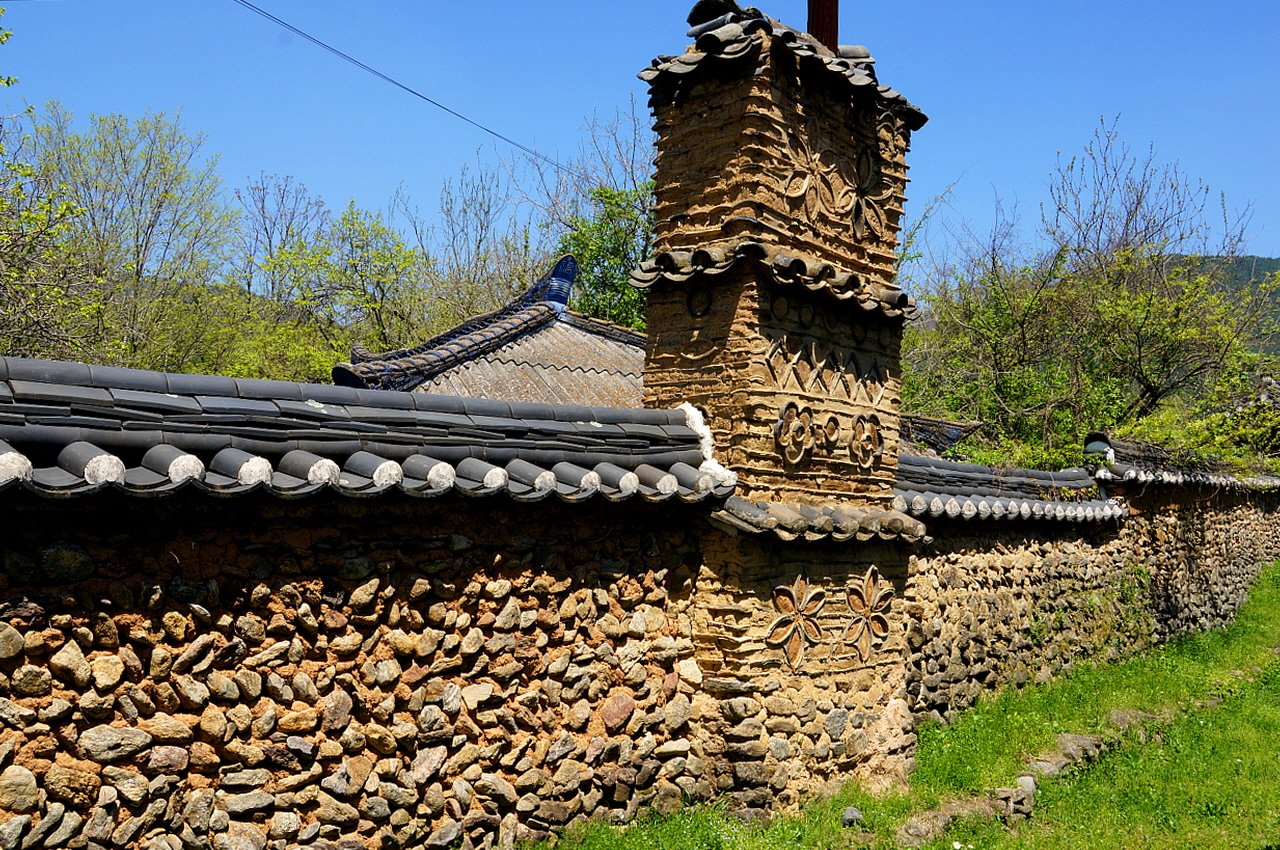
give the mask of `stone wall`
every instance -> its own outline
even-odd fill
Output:
[[[1134,496],[1135,517],[1088,534],[1052,523],[933,524],[933,543],[913,552],[896,540],[785,542],[713,528],[701,507],[646,504],[515,505],[497,500],[212,499],[193,493],[154,502],[110,495],[57,503],[9,493],[0,595],[0,847],[118,847],[216,848],[509,846],[593,815],[623,821],[647,806],[669,811],[685,799],[725,798],[756,813],[795,807],[806,793],[826,791],[850,775],[884,786],[909,774],[918,717],[951,715],[984,688],[1048,677],[1082,659],[1105,658],[1230,619],[1262,564],[1280,555],[1275,496],[1186,503]]]
[[[934,522],[930,527],[935,542],[912,556],[905,598],[908,654],[906,695],[913,714],[943,720],[971,704],[984,689],[1033,681],[1042,682],[1080,662],[1117,659],[1176,636],[1226,625],[1245,599],[1260,569],[1280,556],[1280,526],[1275,495],[1198,494],[1189,489],[1130,495],[1132,515],[1120,526],[1102,526],[1085,535],[1047,534],[1049,524]]]
[[[155,503],[106,496],[66,503],[8,499],[4,565],[9,585],[0,602],[0,847],[306,847],[444,846],[463,838],[475,846],[508,846],[598,812],[625,819],[643,805],[673,806],[685,795],[711,797],[711,765],[690,726],[696,670],[688,611],[698,558],[697,523],[656,506],[516,506],[497,502],[312,500],[294,503],[244,497],[227,503],[195,495]]]

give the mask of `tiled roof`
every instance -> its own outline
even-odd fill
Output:
[[[834,504],[820,507],[806,505],[748,501],[735,496],[726,500],[722,509],[713,512],[710,518],[713,523],[725,529],[738,533],[758,534],[770,532],[784,541],[803,539],[807,541],[831,540],[836,542],[898,539],[911,543],[926,540],[927,529],[923,523],[897,510],[887,511],[871,506],[860,507]]]
[[[1092,432],[1086,437],[1085,458],[1093,463],[1093,476],[1097,481],[1119,487],[1128,486],[1164,485],[1168,486],[1263,490],[1280,489],[1280,478],[1272,476],[1261,476],[1242,479],[1210,469],[1179,466],[1169,451],[1156,445],[1112,438],[1101,432]]]
[[[821,260],[790,255],[777,248],[745,240],[730,248],[704,248],[692,252],[676,251],[662,252],[631,273],[631,284],[644,290],[661,281],[678,284],[697,276],[710,280],[743,264],[753,264],[779,286],[794,286],[812,292],[822,292],[839,300],[858,305],[862,310],[887,316],[913,318],[918,311],[914,300],[896,286],[878,286],[862,279],[857,273],[845,272]],[[730,229],[735,219],[725,225]]]
[[[981,427],[983,423],[977,422],[962,423],[914,414],[900,413],[900,436],[902,441],[913,443],[940,453],[944,452]]]
[[[577,271],[577,261],[570,255],[561,258],[550,272],[516,300],[498,310],[478,316],[415,347],[374,354],[361,346],[353,347],[350,363],[337,364],[332,371],[335,384],[351,387],[408,391],[426,385],[436,376],[482,359],[549,328],[563,325],[578,332],[580,341],[590,337],[600,340],[596,347],[604,349],[643,343],[643,337],[628,329],[575,314],[565,309]],[[523,364],[531,371],[572,364],[567,360],[563,363],[529,362]],[[545,400],[547,395],[495,393],[495,397]],[[457,387],[462,395],[489,395],[465,386]],[[578,397],[576,403],[594,403],[593,399]],[[519,356],[506,362],[521,363]],[[548,358],[544,345],[541,357]]]
[[[682,99],[704,76],[753,70],[763,43],[760,33],[771,33],[775,43],[792,52],[802,74],[824,74],[844,85],[851,98],[873,98],[901,117],[910,130],[917,130],[927,122],[927,116],[892,88],[878,84],[873,67],[874,61],[861,47],[841,47],[838,56],[811,36],[766,17],[753,7],[742,8],[732,0],[718,0],[712,3],[699,3],[688,18],[692,26],[687,36],[695,39],[695,50],[678,56],[661,56],[638,76],[650,85],[652,106]]]
[[[947,517],[954,519],[1035,519],[1091,522],[1118,519],[1127,515],[1127,510],[1117,502],[1096,496],[1097,482],[1083,469],[1070,469],[1057,472],[1017,469],[1004,469],[940,459],[900,455],[894,489],[894,508],[916,516]]]
[[[479,353],[429,377],[417,386],[416,391],[521,401],[543,401],[553,403],[575,403],[615,407],[640,407],[643,395],[644,335],[564,310],[555,320],[519,335],[491,351]]]
[[[0,358],[0,490],[20,486],[44,496],[69,496],[114,489],[137,495],[160,495],[187,488],[228,496],[261,489],[278,496],[295,497],[330,490],[353,497],[393,491],[429,497],[452,491],[472,495],[504,493],[518,499],[539,499],[555,494],[571,501],[590,497],[700,500],[732,493],[733,478],[704,456],[701,437],[682,410],[627,409],[524,403],[212,376],[170,374],[63,362]]]

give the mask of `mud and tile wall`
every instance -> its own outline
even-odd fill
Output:
[[[776,795],[775,807],[795,806],[803,793],[829,791],[854,774],[878,788],[904,780],[915,740],[914,721],[904,700],[905,625],[899,598],[906,584],[907,556],[901,547],[885,543],[851,546],[836,544],[790,546],[722,535],[707,545],[692,615],[696,665],[704,677],[704,735],[723,751],[737,779],[762,771]],[[769,805],[763,792],[739,788],[727,792],[747,807]],[[718,713],[711,698],[721,697]]]
[[[754,239],[783,246],[791,252],[816,257],[882,286],[892,282],[895,272],[895,250],[904,200],[909,132],[899,117],[868,93],[852,100],[845,79],[834,74],[802,72],[791,52],[764,35],[759,61],[741,65],[738,78],[708,75],[679,98],[654,109],[657,139],[654,251],[690,251],[733,240]]]
[[[905,156],[910,136],[902,120],[869,93],[852,98],[844,76],[802,71],[793,52],[764,33],[756,59],[692,84],[681,96],[656,107],[655,252],[731,254],[741,243],[752,242],[770,258],[759,263],[744,260],[714,274],[679,274],[680,284],[657,287],[649,295],[645,388],[646,406],[672,406],[686,401],[704,409],[724,464],[739,474],[744,497],[819,504],[840,497],[885,505],[891,497],[898,433],[900,319],[888,320],[866,313],[848,290],[835,297],[823,291],[837,273],[851,290],[892,287],[906,178]],[[797,257],[805,257],[817,276],[801,285],[777,273]]]
[[[983,690],[1043,681],[1082,662],[1114,660],[1180,635],[1226,625],[1246,598],[1260,568],[1280,557],[1280,525],[1275,494],[1250,497],[1196,493],[1190,490],[1131,496],[1135,514],[1118,527],[1100,527],[1085,535],[1046,534],[1044,525],[1020,531],[1012,524],[934,524],[934,544],[912,556],[904,598],[907,627],[906,699],[914,715],[944,721],[971,704]]]
[[[648,311],[650,327],[645,378],[646,404],[664,407],[685,400],[703,409],[717,444],[717,458],[738,474],[743,498],[822,504],[841,498],[887,507],[891,499],[899,433],[901,319],[874,317],[852,305],[781,284],[770,276],[743,267],[706,282],[694,277],[684,288],[664,287],[650,292]]]
[[[511,506],[403,501],[212,501],[197,496],[148,503],[105,496],[77,503],[9,501],[0,610],[0,847],[284,848],[289,847],[509,846],[596,813],[623,820],[644,806],[673,807],[684,797],[707,798],[717,793],[714,760],[691,725],[698,683],[689,607],[699,561],[696,522],[655,506]]]

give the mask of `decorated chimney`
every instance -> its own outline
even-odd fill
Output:
[[[899,431],[901,328],[915,305],[895,284],[895,255],[906,181],[905,155],[912,132],[927,118],[893,89],[878,84],[871,55],[862,47],[827,48],[814,38],[728,0],[701,0],[689,15],[691,45],[683,55],[660,57],[639,76],[649,83],[657,137],[655,257],[632,275],[634,284],[648,289],[648,344],[644,377],[646,406],[669,407],[687,401],[702,410],[714,436],[716,458],[739,475],[739,493],[748,499],[815,504],[836,500],[886,506],[891,499]]]

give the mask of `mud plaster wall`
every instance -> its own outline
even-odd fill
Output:
[[[645,388],[647,407],[668,407],[686,401],[702,408],[716,441],[718,459],[738,474],[742,497],[823,505],[838,497],[885,506],[891,501],[899,432],[901,320],[882,320],[852,307],[773,283],[746,268],[706,282],[696,277],[682,288],[665,287],[649,293],[648,319],[651,329],[646,349]]]
[[[895,275],[895,249],[904,200],[909,133],[899,117],[875,102],[870,93],[851,101],[845,79],[836,74],[801,72],[792,53],[765,35],[759,64],[741,68],[742,76],[710,76],[692,85],[679,99],[654,108],[656,147],[654,252],[688,250],[746,238],[788,246],[789,250],[819,258],[883,285]]]
[[[688,402],[704,409],[723,463],[738,474],[743,497],[823,505],[838,497],[886,506],[891,498],[899,425],[899,350],[902,322],[867,315],[846,292],[837,298],[793,284],[744,262],[723,273],[680,276],[680,283],[649,290],[644,404],[661,408]],[[656,105],[655,252],[731,251],[748,240],[851,274],[852,287],[890,287],[895,275],[895,254],[906,185],[906,156],[910,135],[902,120],[869,92],[852,97],[844,76],[802,69],[790,48],[763,33],[753,59],[695,79]]]
[[[1046,534],[1062,526],[1040,526],[1024,531],[1012,524],[937,523],[930,527],[935,543],[911,557],[903,612],[907,623],[906,698],[913,714],[943,720],[973,703],[980,692],[994,687],[1044,681],[1080,662],[1118,659],[1179,635],[1226,625],[1239,608],[1262,567],[1280,557],[1280,531],[1276,496],[1207,496],[1182,491],[1156,495],[1130,494],[1135,513],[1118,528],[1101,528],[1086,534]]]

